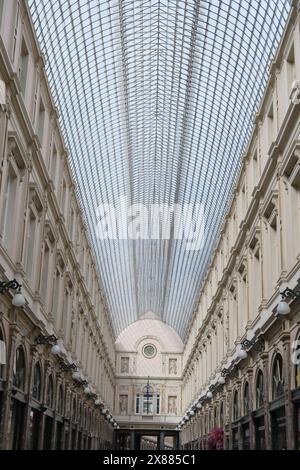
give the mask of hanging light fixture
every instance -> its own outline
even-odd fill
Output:
[[[51,353],[54,355],[59,355],[61,352],[61,347],[60,349],[59,345],[55,344],[56,345],[53,345],[51,349]]]
[[[237,355],[238,357],[238,358],[242,359],[246,359],[248,355],[248,354],[245,349],[240,348]]]
[[[289,314],[291,310],[289,304],[285,301],[287,300],[281,299],[278,305],[277,306],[277,314],[284,316]]]
[[[220,376],[218,380],[218,384],[221,385],[225,384],[225,378],[222,376]]]

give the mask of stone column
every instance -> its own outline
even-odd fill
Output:
[[[135,430],[130,430],[130,450],[135,450],[136,438]]]
[[[9,426],[9,418],[11,402],[12,393],[13,375],[13,369],[14,357],[16,348],[16,344],[18,336],[18,328],[13,324],[10,329],[10,341],[8,341],[9,347],[8,361],[7,368],[7,379],[4,392],[3,415],[2,429],[7,431],[3,434],[2,443],[2,449],[8,449],[8,443],[10,432],[11,422]]]
[[[291,380],[291,369],[292,363],[291,359],[290,342],[290,334],[286,333],[282,338],[283,348],[283,375],[285,382],[284,388],[285,398],[285,411],[286,431],[287,449],[295,449],[294,429],[294,425],[293,406],[291,399],[291,392],[290,388]],[[287,319],[286,324],[286,328],[290,329],[289,321]]]
[[[25,449],[30,449],[31,445],[31,435],[29,431],[30,429],[30,402],[32,394],[32,390],[34,378],[34,368],[38,358],[38,352],[36,346],[32,346],[31,349],[32,356],[31,357],[31,361],[29,367],[30,372],[29,373],[28,385],[27,402],[25,411],[24,422],[24,429],[26,430],[24,438],[25,439],[24,446]]]
[[[272,445],[271,440],[271,419],[269,409],[269,369],[268,371],[269,365],[269,357],[267,353],[262,355],[263,367],[264,389],[264,415],[265,435],[265,439],[266,449],[271,449]]]
[[[164,450],[165,433],[165,431],[161,431],[160,430],[159,435],[158,450]]]
[[[254,403],[253,390],[255,393],[255,390],[253,382],[253,369],[249,369],[248,372],[249,393],[249,406],[250,416],[254,407]],[[255,448],[255,429],[254,422],[252,417],[250,417],[249,425],[250,441],[250,449],[254,450]]]
[[[174,445],[175,449],[173,450],[177,450],[181,449],[180,434],[180,432],[176,432],[176,435],[174,437]]]

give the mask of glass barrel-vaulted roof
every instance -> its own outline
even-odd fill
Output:
[[[47,72],[52,92],[60,112],[60,120],[77,186],[78,195],[84,212],[116,334],[148,311],[152,311],[161,319],[172,326],[183,337],[196,304],[201,284],[224,214],[234,179],[239,167],[240,157],[251,133],[252,117],[262,95],[270,62],[280,39],[290,9],[289,0],[52,0],[28,0],[38,38],[47,61]],[[127,196],[129,203],[154,204],[202,204],[204,208],[204,246],[198,250],[187,250],[184,240],[167,239],[131,240],[99,240],[96,231],[96,208],[104,202],[117,205],[120,196]]]

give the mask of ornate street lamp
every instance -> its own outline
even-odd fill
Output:
[[[6,281],[1,281],[0,284],[0,293],[3,293],[11,289],[16,290],[17,290],[12,300],[12,304],[17,307],[22,307],[25,305],[26,301],[22,293],[21,294],[21,289],[22,285],[15,279],[13,279],[13,280],[5,282]]]
[[[294,290],[287,287],[285,290],[280,293],[281,297],[282,297],[277,307],[277,313],[280,315],[287,315],[289,314],[291,310],[289,304],[288,305],[288,300],[292,299],[299,303],[300,303],[300,290]]]
[[[41,345],[45,344],[56,345],[57,343],[57,339],[55,335],[47,335],[39,334],[35,339],[35,343]]]
[[[75,363],[66,363],[62,360],[61,359],[60,366],[61,371],[65,372],[68,371],[72,370],[76,371],[77,369],[77,367]]]
[[[256,352],[263,352],[264,350],[265,344],[263,338],[259,337],[260,338],[254,338],[251,340],[246,339],[241,342],[241,350],[238,352],[245,351],[247,349],[253,348]],[[248,356],[245,356],[241,358],[244,358]]]

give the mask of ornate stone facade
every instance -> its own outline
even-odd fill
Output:
[[[292,359],[300,337],[300,314],[299,303],[292,301],[290,315],[281,316],[276,313],[281,291],[288,287],[299,290],[300,265],[300,187],[299,183],[300,131],[300,35],[298,3],[292,1],[292,8],[285,32],[270,68],[270,75],[262,101],[254,120],[253,133],[245,152],[229,209],[201,291],[200,300],[192,322],[183,355],[183,408],[186,413],[192,408],[194,414],[189,415],[182,426],[181,441],[183,446],[189,448],[206,448],[208,435],[217,427],[223,427],[225,448],[253,449],[258,448],[300,448],[300,397],[299,366]],[[244,340],[248,355],[240,356],[239,351]],[[207,397],[207,392],[212,393],[212,398]]]
[[[9,449],[99,448],[112,446],[112,426],[101,413],[101,408],[95,406],[95,396],[84,393],[84,387],[72,378],[72,369],[66,370],[66,366],[74,364],[93,392],[104,405],[112,410],[114,387],[114,339],[104,299],[86,232],[84,221],[79,207],[68,161],[68,152],[64,145],[58,122],[58,115],[48,88],[44,61],[37,44],[26,2],[5,0],[0,2],[0,77],[1,88],[0,119],[0,259],[1,281],[15,278],[22,283],[22,291],[27,303],[24,308],[13,308],[11,301],[11,291],[0,295],[0,339],[1,343],[0,386],[0,448]],[[60,355],[52,355],[52,344],[36,342],[39,335],[56,337]]]

